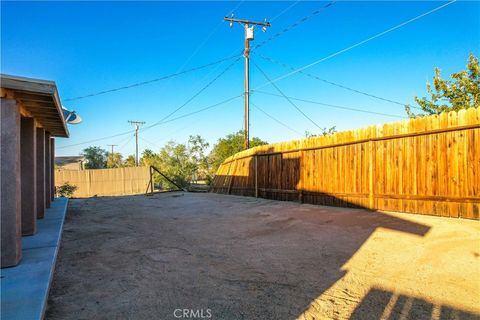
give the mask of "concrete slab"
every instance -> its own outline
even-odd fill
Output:
[[[18,266],[1,270],[1,314],[0,319],[42,319],[45,311],[50,285],[53,275],[57,255],[60,244],[61,235],[68,202],[67,198],[58,198],[45,213],[45,218],[37,221],[37,234],[22,238],[22,260]]]

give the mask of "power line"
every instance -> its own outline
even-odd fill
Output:
[[[104,140],[116,137],[121,136],[132,133],[134,133],[134,129],[129,131],[117,134],[91,140],[83,142],[65,146],[57,147],[59,149],[63,149],[65,148],[77,146],[90,143]]]
[[[97,92],[91,93],[86,95],[63,99],[63,101],[73,101],[105,94],[118,91],[132,88],[149,84],[181,75],[206,68],[240,56],[242,54],[236,54],[231,56],[230,56],[210,63],[195,67],[182,71],[163,76],[158,78],[140,82],[128,85]]]
[[[272,82],[268,76],[258,65],[253,59],[252,61],[255,66],[272,85],[294,108],[298,110],[301,114],[318,128],[322,130],[322,128],[312,119],[307,115],[288,97],[281,91],[277,85]]]
[[[386,30],[376,34],[368,38],[354,44],[348,47],[322,58],[315,61],[302,67],[296,69],[288,73],[260,86],[255,89],[258,89],[264,87],[270,84],[286,78],[296,73],[298,73],[304,70],[334,57],[357,47],[368,42],[388,33],[404,26],[421,18],[437,11],[457,1],[458,0],[453,0],[451,1],[413,18],[399,24]]]
[[[365,113],[379,115],[388,117],[401,118],[403,118],[401,119],[407,118],[402,116],[378,112],[355,108],[343,106],[324,103],[305,99],[297,98],[289,96],[289,99],[308,103],[320,105],[329,107],[334,108],[347,110]],[[285,97],[282,95],[271,93],[258,90],[254,90],[254,93],[259,93],[267,95],[275,96],[280,97]]]
[[[90,94],[85,95],[71,98],[63,99],[63,101],[73,101],[104,94],[121,90],[127,89],[144,85],[175,77],[176,76],[195,71],[214,65],[218,64],[236,57],[241,54],[235,54],[223,59],[218,60],[213,62],[186,70],[182,71],[185,66],[199,51],[206,43],[211,37],[218,29],[223,22],[222,19],[218,24],[206,38],[194,51],[186,60],[179,69],[175,73],[158,78],[150,80],[140,82],[129,85],[111,89],[97,92]],[[236,10],[242,5],[245,0],[242,0],[229,12],[232,13]]]
[[[377,99],[403,106],[407,105],[406,103],[402,103],[397,101],[385,98],[369,93],[352,88],[348,87],[344,85],[333,82],[329,80],[324,79],[310,73],[303,71],[298,72],[307,76],[331,85],[335,86],[357,93]],[[291,70],[295,70],[294,67],[269,57],[257,52],[254,53],[259,56],[265,60],[272,62],[285,68]],[[417,108],[417,107],[411,106]]]
[[[303,18],[298,20],[294,23],[288,26],[262,42],[255,46],[252,50],[255,50],[264,45],[268,42],[280,36],[294,28],[302,24],[320,13],[331,6],[337,1],[333,0],[319,8]]]
[[[237,62],[241,59],[241,55],[229,65],[213,79],[198,91],[184,103],[174,110],[160,120],[153,124],[144,128],[143,131],[144,131],[153,127],[157,126],[157,125],[162,123],[171,116],[177,112],[188,104],[209,87],[218,79],[230,69]]]
[[[224,20],[222,19],[215,27],[199,46],[195,49],[191,56],[184,62],[177,72],[182,70],[187,64],[199,51],[207,42],[218,29],[219,28],[221,24],[223,24]],[[233,14],[244,2],[246,0],[241,0],[236,6],[227,13],[227,15]],[[210,71],[202,80],[209,76],[210,74],[214,72],[218,69],[220,65],[217,65],[214,70]],[[239,49],[234,51],[229,55],[233,55],[237,52],[243,52]]]
[[[301,0],[297,0],[297,1],[290,5],[279,13],[280,14],[277,14],[274,18],[270,19],[270,22],[273,22],[274,21],[287,12],[292,8],[298,4]]]
[[[238,58],[229,65],[219,74],[205,86],[203,87],[183,104],[176,109],[172,112],[160,120],[153,124],[144,128],[143,131],[161,124],[170,122],[202,111],[207,110],[216,106],[230,101],[234,99],[240,97],[238,96],[234,97],[213,105],[191,113],[172,119],[168,121],[164,121],[167,119],[185,106],[189,103],[215,82],[219,78],[231,68],[235,63],[241,59],[241,54],[237,54],[227,58],[219,60],[213,63],[195,68],[187,70],[168,76],[127,86],[84,96],[65,100],[64,101],[84,98],[92,96],[129,88],[136,86],[153,82],[161,80],[173,76],[185,73],[191,71],[200,69],[211,65],[220,63],[228,60],[232,58],[237,57]],[[119,136],[125,135],[134,132],[135,130],[100,138],[87,141],[57,148],[60,149],[86,144],[112,138]]]
[[[229,102],[235,99],[239,98],[243,96],[243,94],[239,95],[235,96],[216,103],[195,111],[177,117],[163,122],[162,123],[158,123],[155,125],[159,125],[167,123],[181,119],[210,109]],[[135,130],[131,130],[129,131],[113,135],[100,138],[82,142],[70,145],[59,147],[57,148],[60,149],[67,148],[86,144],[90,143],[104,140],[124,135],[129,134],[131,134],[135,132]],[[127,143],[132,139],[133,139],[134,135],[132,135],[130,139]],[[125,146],[121,146],[119,150],[123,148]]]
[[[123,143],[119,148],[117,150],[119,151],[124,149],[122,148],[125,148],[135,136],[133,135],[130,136],[126,138],[128,139],[122,140],[122,142],[120,142],[119,141],[119,146],[120,144],[121,143]],[[126,142],[124,143],[123,142]]]
[[[123,139],[117,142],[117,145],[122,145],[123,147],[123,143],[131,138],[131,136],[127,136],[127,138],[125,139]]]
[[[140,139],[146,142],[151,145],[155,146],[156,148],[161,149],[161,147],[155,143],[152,142],[142,137],[139,137]]]
[[[190,122],[186,125],[173,131],[169,131],[169,135],[165,137],[160,138],[162,139],[157,140],[157,143],[159,143],[159,141],[166,141],[170,139],[176,135],[178,133],[182,131],[196,123],[197,123],[197,120],[192,121],[194,122]],[[155,143],[151,142],[149,143],[153,144]]]
[[[202,42],[193,52],[186,60],[182,65],[177,72],[181,71],[188,63],[203,47],[213,35],[219,28],[222,23],[223,25],[223,18],[214,28],[210,33]],[[231,10],[227,13],[227,16],[231,14],[241,6],[245,0],[242,0]]]
[[[177,117],[157,124],[158,125],[164,124],[167,123],[174,121],[205,111],[213,108],[231,101],[235,99],[239,98],[243,96],[243,94],[230,98],[220,102],[203,108],[183,115]]]
[[[250,103],[257,109],[263,113],[268,117],[281,125],[286,128],[300,135],[300,136],[304,136],[304,134],[303,134],[289,126],[276,118],[268,113],[253,102]]]

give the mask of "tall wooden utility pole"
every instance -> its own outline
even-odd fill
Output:
[[[136,151],[135,164],[137,167],[139,163],[138,158],[138,135],[139,127],[146,123],[143,121],[127,121],[135,127],[135,131],[136,145]]]
[[[254,39],[254,26],[257,25],[262,26],[262,29],[265,33],[267,26],[268,28],[271,24],[265,20],[264,22],[257,22],[248,20],[238,19],[234,19],[232,14],[232,18],[226,17],[223,19],[230,22],[230,26],[231,28],[234,22],[243,24],[245,32],[245,48],[244,55],[245,59],[244,84],[244,148],[247,149],[249,148],[249,56],[250,52],[249,41]]]

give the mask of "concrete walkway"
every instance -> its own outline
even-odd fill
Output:
[[[10,320],[16,319],[23,320],[43,319],[49,291],[61,238],[64,219],[68,202],[67,198],[57,198],[51,204],[51,208],[47,209],[44,218],[37,221],[37,232],[35,235],[22,238],[22,259],[17,266],[9,268],[1,269],[1,319]]]
[[[480,222],[474,221],[405,214],[374,213],[365,210],[325,207],[215,194],[195,194],[169,193],[149,197],[141,196],[94,198],[71,201],[47,312],[47,319],[164,319],[195,318],[228,319],[480,319]]]

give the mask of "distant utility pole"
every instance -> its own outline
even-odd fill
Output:
[[[111,146],[111,151],[110,158],[112,162],[113,165],[114,155],[114,147],[119,145],[112,144],[108,144],[108,146]]]
[[[107,144],[107,146],[112,147],[112,152],[110,154],[110,159],[112,162],[113,164],[113,148],[119,145],[117,144]]]
[[[137,166],[139,165],[138,156],[138,135],[139,127],[146,123],[143,121],[127,121],[135,127],[136,146],[136,150],[135,165]]]
[[[115,154],[114,153],[114,147],[119,145],[112,144],[108,144],[108,146],[111,146],[111,155]]]
[[[234,19],[232,14],[232,18],[226,17],[223,19],[230,22],[230,27],[232,27],[233,23],[240,23],[244,25],[245,35],[245,49],[244,54],[245,60],[244,83],[244,129],[245,127],[244,136],[244,148],[247,149],[249,148],[249,55],[250,51],[249,42],[250,40],[254,40],[254,26],[257,25],[262,26],[262,31],[265,32],[267,27],[271,26],[271,24],[265,20],[264,22],[257,22],[248,20],[238,19]]]

